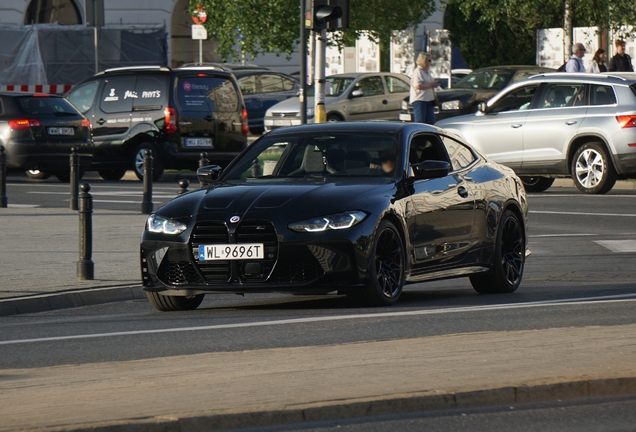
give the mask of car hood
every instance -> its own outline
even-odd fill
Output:
[[[382,178],[350,179],[322,179],[271,179],[260,181],[230,181],[217,184],[206,189],[193,192],[179,197],[157,210],[158,215],[179,219],[194,215],[215,214],[225,219],[235,215],[249,219],[283,215],[291,222],[307,218],[352,210],[372,211],[375,206],[368,201],[391,200],[395,192],[395,185],[392,179]]]

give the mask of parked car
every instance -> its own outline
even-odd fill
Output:
[[[96,148],[91,170],[97,171],[105,180],[118,180],[131,168],[139,178],[143,179],[143,164],[145,149],[153,150],[154,163],[153,179],[158,180],[165,169],[195,169],[199,166],[200,154],[206,151],[208,159],[221,165],[227,165],[247,144],[248,124],[247,113],[236,79],[231,73],[208,67],[198,68],[173,69],[166,67],[153,66],[110,69],[100,73],[80,84],[66,95],[67,99],[91,121]]]
[[[499,66],[478,69],[467,75],[456,83],[451,89],[435,91],[440,105],[434,109],[436,121],[446,118],[476,112],[478,104],[487,100],[509,85],[539,73],[554,71],[555,70],[536,66]],[[412,121],[412,110],[408,97],[403,101],[399,117],[400,121]]]
[[[149,217],[141,241],[141,272],[144,289],[152,305],[160,311],[196,309],[207,292],[242,293],[282,292],[312,295],[338,291],[365,305],[391,305],[398,300],[405,284],[467,275],[478,293],[508,293],[517,290],[522,278],[527,246],[527,201],[522,183],[513,171],[482,156],[455,136],[433,126],[395,122],[346,122],[309,125],[277,129],[256,140],[223,171],[217,165],[199,168],[198,177],[209,186],[184,194],[154,211]]]
[[[80,178],[89,166],[93,157],[94,147],[91,135],[90,122],[62,97],[45,94],[15,93],[0,93],[0,146],[4,146],[6,153],[6,166],[9,171],[25,171],[30,178],[42,179],[54,174],[61,182],[68,182],[70,178],[70,156],[74,146],[79,156]]]
[[[464,77],[472,72],[472,69],[453,69],[451,72],[451,77],[447,74],[441,74],[433,79],[440,84],[439,90],[446,89],[454,87]]]
[[[251,64],[213,63],[203,63],[202,66],[211,66],[232,72],[236,77],[242,93],[248,116],[249,126],[251,134],[261,134],[264,130],[263,120],[267,109],[280,102],[292,97],[298,96],[299,90],[299,83],[297,78],[283,73],[272,71],[266,68]],[[195,64],[186,64],[181,67],[200,67]]]
[[[396,120],[402,101],[409,91],[410,87],[409,78],[405,75],[393,73],[381,73],[353,73],[332,75],[326,78],[325,105],[327,121],[386,120]],[[292,98],[275,105],[268,110],[265,116],[265,130],[270,131],[280,127],[295,125],[300,125],[300,103],[298,98]],[[309,87],[307,101],[307,123],[312,124],[314,120],[314,99],[313,95],[314,87]]]
[[[636,75],[551,73],[537,75],[529,79],[512,85],[481,106],[477,113],[442,120],[436,124],[458,134],[492,159],[512,168],[522,177],[527,190],[537,192],[548,189],[556,177],[571,177],[579,190],[591,194],[602,194],[610,191],[617,179],[636,175]]]

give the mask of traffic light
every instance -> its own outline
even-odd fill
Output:
[[[349,27],[349,0],[307,0],[305,14],[305,26],[315,31],[319,31],[322,29],[326,29],[330,31],[335,31],[341,29],[345,29]]]

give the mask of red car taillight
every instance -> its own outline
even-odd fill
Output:
[[[242,121],[242,125],[241,130],[244,135],[248,135],[249,133],[248,117],[247,110],[243,108],[241,113]]]
[[[621,128],[625,128],[636,127],[636,115],[620,115],[616,117],[616,118]]]
[[[165,130],[167,134],[177,133],[176,110],[173,108],[167,107],[164,112],[165,126]]]
[[[84,120],[81,120],[81,127],[86,127],[90,129],[92,129],[92,127],[90,121],[86,119],[82,119]]]
[[[9,127],[13,130],[26,130],[30,128],[31,127],[40,126],[40,122],[38,120],[32,119],[19,119],[17,120],[11,120],[7,123],[9,123]]]

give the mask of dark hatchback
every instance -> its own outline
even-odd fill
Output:
[[[95,156],[90,169],[99,173],[102,178],[109,180],[118,180],[131,168],[139,178],[143,178],[143,163],[145,150],[152,149],[154,158],[154,180],[159,179],[165,169],[194,169],[198,168],[201,152],[207,152],[210,162],[225,166],[246,147],[248,130],[247,113],[236,79],[231,73],[209,67],[177,69],[156,66],[110,69],[100,73],[80,84],[65,96],[92,122],[95,146]]]
[[[31,178],[45,178],[54,174],[60,181],[68,182],[70,178],[70,156],[72,148],[77,148],[81,174],[90,166],[94,150],[91,134],[90,122],[62,97],[46,94],[0,93],[0,145],[5,147],[7,158],[7,168],[11,171],[26,171]]]
[[[545,68],[537,66],[501,66],[482,68],[474,71],[455,83],[451,89],[435,91],[440,104],[435,109],[435,121],[442,119],[476,112],[479,103],[487,101],[501,90],[511,84],[543,72],[554,72],[554,69]],[[400,121],[412,121],[412,108],[407,97],[402,105],[402,110],[399,116]]]
[[[405,284],[437,279],[469,276],[474,289],[481,293],[512,292],[520,285],[526,253],[527,223],[527,202],[523,186],[514,172],[483,157],[455,136],[432,126],[394,122],[342,122],[283,128],[271,132],[255,142],[222,171],[213,165],[198,169],[199,178],[210,186],[183,195],[156,210],[148,219],[141,241],[141,272],[144,289],[153,307],[163,311],[193,309],[199,306],[205,294],[215,292],[236,293],[289,292],[297,294],[321,294],[336,292],[350,296],[356,303],[368,305],[390,305],[397,301]]]

